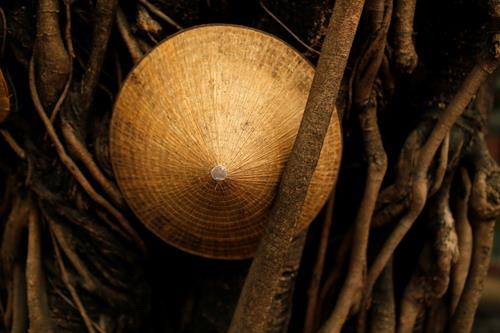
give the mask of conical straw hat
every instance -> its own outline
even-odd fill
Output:
[[[148,228],[167,243],[189,252],[207,257],[232,259],[249,257],[253,255],[260,240],[270,207],[276,194],[281,175],[297,134],[314,73],[313,67],[297,52],[275,37],[249,28],[224,25],[209,25],[190,29],[175,35],[162,43],[145,57],[128,76],[117,99],[111,123],[110,140],[111,159],[116,178],[127,202],[138,217]],[[339,165],[341,144],[338,119],[335,112],[302,212],[300,230],[307,226],[323,206],[333,186]]]

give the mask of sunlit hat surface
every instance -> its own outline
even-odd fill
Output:
[[[110,151],[115,176],[127,202],[142,223],[164,241],[180,249],[207,257],[232,259],[252,257],[263,232],[267,216],[276,194],[282,172],[293,145],[305,107],[315,69],[296,51],[280,40],[268,34],[249,28],[226,25],[210,25],[188,29],[169,38],[154,49],[133,69],[124,83],[115,104],[110,133]],[[338,119],[334,113],[317,168],[302,211],[299,230],[305,228],[316,216],[331,192],[339,166],[341,141]]]

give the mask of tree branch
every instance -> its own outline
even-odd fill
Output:
[[[92,44],[87,69],[83,77],[80,85],[79,100],[79,110],[87,111],[93,100],[93,96],[99,79],[107,48],[108,43],[112,28],[116,15],[118,0],[97,0],[94,12],[94,29],[92,39]]]
[[[409,73],[413,72],[418,63],[418,59],[413,40],[413,28],[416,5],[417,0],[397,0],[395,12],[395,41],[394,39],[395,57],[396,65],[402,72]]]
[[[67,81],[68,76],[71,70],[71,65],[70,58],[64,45],[59,22],[59,0],[41,0],[38,2],[37,19],[37,33],[34,48],[37,82],[37,88],[39,89],[41,101],[45,108],[51,106],[61,94]]]
[[[456,225],[459,248],[459,257],[451,272],[450,303],[450,314],[453,315],[457,307],[464,288],[469,271],[472,252],[472,245],[473,241],[472,236],[472,230],[468,216],[468,206],[471,188],[471,182],[466,170],[461,168],[461,178],[463,185],[463,193],[458,199],[456,205]]]
[[[117,14],[117,26],[120,33],[124,42],[128,49],[132,59],[134,63],[137,63],[144,55],[137,41],[133,35],[131,31],[130,26],[124,13],[122,9],[118,7]]]
[[[296,227],[312,176],[316,166],[335,105],[342,78],[365,0],[338,0],[335,5],[326,36],[306,107],[296,140],[283,174],[276,199],[271,211],[267,227],[246,280],[228,332],[266,332],[272,303],[292,242]]]
[[[29,224],[27,260],[26,269],[27,291],[29,322],[29,332],[43,332],[49,333],[54,332],[52,324],[51,315],[48,302],[47,291],[42,256],[42,246],[40,221],[37,209],[34,204],[30,201],[30,211],[28,215],[28,226]]]
[[[484,81],[492,74],[499,64],[499,60],[489,55],[482,56],[469,73],[448,106],[443,112],[438,120],[429,137],[419,152],[416,168],[412,177],[412,184],[410,197],[411,201],[407,211],[385,243],[369,271],[366,287],[365,298],[365,304],[368,304],[368,299],[374,284],[383,270],[386,264],[403,238],[411,227],[421,212],[425,204],[429,187],[427,176],[428,171],[432,161],[439,147],[453,125],[463,112]]]
[[[309,287],[307,293],[307,305],[303,333],[312,333],[315,328],[315,320],[317,316],[318,304],[318,297],[321,279],[323,275],[324,267],[324,263],[327,251],[331,227],[333,218],[334,194],[332,193],[328,201],[322,229],[319,247]]]

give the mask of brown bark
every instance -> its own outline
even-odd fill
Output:
[[[342,78],[361,13],[364,1],[348,1],[340,0],[335,5],[328,33],[322,48],[322,52],[313,82],[301,125],[293,148],[283,174],[275,203],[272,209],[265,234],[258,249],[242,291],[229,331],[234,332],[265,332],[276,287],[289,251],[295,228],[322,145],[335,105]]]
[[[13,295],[12,298],[12,316],[11,333],[23,333],[27,331],[28,325],[28,321],[26,297],[26,278],[23,266],[19,260],[14,266],[13,275],[13,282],[11,286]]]
[[[131,227],[129,222],[120,211],[111,204],[103,196],[99,194],[81,171],[80,169],[67,153],[65,148],[58,136],[52,124],[44,111],[39,99],[34,80],[33,71],[33,66],[30,64],[30,88],[37,113],[47,130],[48,135],[55,147],[61,161],[88,195],[99,205],[101,206],[117,220],[123,230],[127,233],[129,237],[137,243],[137,245],[144,249],[144,245],[142,239],[137,234],[135,230]]]
[[[406,213],[401,219],[398,225],[387,240],[369,271],[365,295],[371,294],[371,290],[375,282],[398,245],[411,227],[422,210],[425,203],[429,186],[427,176],[428,170],[436,152],[452,126],[465,109],[470,101],[481,85],[493,72],[498,67],[498,60],[494,59],[491,55],[487,55],[478,59],[478,62],[469,73],[446,109],[444,110],[429,137],[421,149],[418,154],[419,158],[412,176],[413,177],[411,189],[411,202]]]
[[[479,221],[474,228],[474,245],[470,272],[461,298],[451,322],[449,332],[464,333],[471,331],[475,313],[477,309],[487,273],[490,261],[492,247],[494,222],[492,221]]]
[[[0,248],[2,274],[6,277],[8,277],[12,275],[15,264],[16,261],[21,260],[21,254],[22,252],[21,247],[26,231],[28,227],[29,199],[18,195],[19,196],[14,197],[11,210],[6,220],[3,231],[1,247]]]
[[[54,235],[52,238],[53,242],[54,249],[57,260],[62,277],[62,279],[72,298],[73,302],[78,309],[87,329],[88,333],[95,333],[92,320],[90,319],[84,306],[78,294],[76,288],[72,284],[62,258],[61,253],[59,246],[56,242]]]
[[[350,252],[352,246],[353,230],[351,228],[347,234],[343,235],[339,245],[336,248],[335,259],[330,263],[331,269],[324,282],[320,290],[318,305],[318,310],[322,309],[330,305],[328,304],[334,301],[333,297],[336,291],[338,292],[339,287],[337,286],[341,280],[343,272],[347,263],[349,262]],[[316,314],[316,319],[317,321],[321,314]]]
[[[372,306],[369,315],[369,319],[368,332],[373,333],[383,332],[386,333],[392,333],[396,332],[396,313],[394,289],[393,270],[392,259],[387,265],[374,287]]]
[[[472,255],[469,274],[466,281],[460,300],[451,321],[449,329],[452,332],[470,332],[488,271],[490,261],[494,235],[495,217],[498,216],[500,205],[500,183],[498,180],[499,168],[490,156],[485,144],[483,133],[480,132],[475,135],[471,150],[471,158],[474,164],[474,174],[470,199],[471,221],[473,233],[473,242]],[[485,112],[485,110],[480,110],[480,112]]]
[[[469,271],[473,246],[472,229],[469,221],[468,212],[468,206],[471,188],[471,182],[466,170],[462,168],[461,173],[464,192],[457,201],[456,206],[456,226],[458,239],[459,253],[459,257],[452,270],[451,281],[451,288],[450,292],[451,296],[450,309],[450,315],[454,314],[462,294]]]
[[[269,319],[269,323],[266,332],[273,333],[287,332],[292,312],[292,303],[295,283],[300,265],[303,251],[307,235],[307,231],[304,231],[294,239],[286,262],[283,268],[271,307],[270,313],[272,314]]]
[[[31,201],[30,204],[30,210],[28,216],[28,247],[26,267],[27,297],[29,320],[29,332],[36,333],[40,333],[45,332],[49,333],[54,332],[48,300],[47,293],[46,279],[44,271],[42,257],[43,257],[41,235],[41,222],[37,208]]]
[[[359,118],[366,158],[368,163],[365,189],[354,224],[353,244],[347,276],[333,312],[322,328],[326,332],[339,332],[353,307],[359,306],[362,295],[362,289],[366,272],[368,239],[372,218],[379,191],[387,169],[387,158],[378,126],[376,94],[377,90],[374,83],[383,60],[386,43],[386,36],[392,16],[392,1],[370,1],[372,7],[386,7],[379,25],[375,27],[372,33],[372,41],[367,44],[367,50],[358,62],[354,74],[354,85],[353,89],[354,111],[359,111]],[[378,21],[379,12],[375,11],[373,21]],[[372,2],[378,2],[383,3],[375,6]]]
[[[0,129],[0,135],[2,135],[5,141],[8,143],[12,150],[16,153],[19,158],[23,160],[26,158],[26,154],[23,148],[22,149],[19,145],[9,132],[3,129]]]
[[[310,333],[314,331],[316,322],[316,313],[318,309],[318,301],[320,284],[324,269],[325,260],[333,217],[334,198],[334,194],[332,193],[327,203],[327,207],[323,224],[318,252],[313,270],[313,273],[307,293],[308,298],[304,323],[304,333]]]
[[[338,0],[331,27],[337,24],[337,33],[327,37],[300,135],[281,186],[267,234],[249,276],[231,327],[234,332],[298,332],[305,314],[305,332],[312,332],[325,323],[335,331],[355,329],[357,316],[361,332],[439,332],[446,326],[450,332],[470,331],[483,283],[492,242],[492,222],[500,212],[499,171],[484,149],[486,110],[478,87],[496,66],[495,54],[473,62],[487,35],[498,28],[498,22],[487,23],[487,19],[498,18],[498,6],[487,0],[467,5],[457,0],[438,3],[396,0],[391,14],[391,1],[367,0],[353,49],[350,44],[359,16],[340,10],[362,3]],[[7,46],[1,66],[9,82],[13,110],[0,128],[0,185],[4,198],[0,204],[1,258],[5,279],[0,279],[0,310],[8,330],[23,332],[28,326],[47,325],[60,332],[162,331],[205,330],[224,332],[244,274],[232,276],[238,263],[224,263],[218,277],[197,277],[190,265],[213,267],[205,260],[181,253],[134,229],[134,219],[115,184],[109,162],[107,138],[111,105],[133,61],[126,51],[131,48],[134,60],[158,41],[184,26],[217,21],[249,25],[271,32],[301,50],[313,61],[324,38],[332,1],[322,0],[317,2],[273,0],[248,2],[140,0],[121,4],[122,13],[117,16],[117,1],[40,1],[37,9],[22,0],[6,2]],[[301,263],[305,234],[295,240],[294,226],[322,140],[340,86],[338,105],[342,105],[345,147],[338,195],[331,202],[323,232],[313,223],[307,246],[314,247],[322,239],[317,254],[308,247]],[[132,277],[148,259],[131,244],[144,242],[156,257],[147,276]],[[34,204],[39,207],[38,232],[27,221]],[[453,235],[455,226],[460,257],[453,265]],[[25,77],[29,75],[36,113],[33,112]],[[44,285],[47,299],[25,279]],[[346,78],[341,83],[347,53],[351,52]],[[417,265],[418,246],[423,242],[428,244]],[[153,287],[153,303],[148,298],[144,284]],[[303,302],[307,285],[311,285],[307,308]],[[150,316],[141,317],[148,304],[153,304]],[[310,284],[308,268],[316,261]],[[341,52],[326,52],[334,43]],[[23,71],[32,57],[31,73]],[[225,316],[216,314],[222,302]],[[149,18],[160,19],[147,27]],[[299,327],[289,327],[290,317]],[[25,200],[29,190],[35,199]],[[299,287],[294,286],[300,272]],[[248,268],[243,262],[240,273]]]
[[[406,73],[411,73],[417,65],[418,59],[413,40],[413,32],[414,18],[417,0],[396,0],[395,17],[395,58],[396,66],[402,71]]]
[[[143,5],[154,14],[161,19],[178,30],[182,30],[184,28],[181,26],[157,7],[146,0],[137,0]]]
[[[137,40],[133,36],[131,31],[130,26],[124,13],[122,9],[119,8],[117,11],[117,23],[118,29],[129,51],[131,57],[134,63],[136,63],[143,57],[143,53],[141,49]]]
[[[37,82],[37,86],[41,93],[42,104],[46,107],[52,106],[59,97],[67,81],[70,70],[70,59],[64,44],[59,23],[60,17],[59,0],[42,0],[38,2],[37,21],[37,34],[34,49],[34,54]]]
[[[118,207],[123,208],[125,204],[121,194],[116,185],[106,178],[106,177],[95,162],[92,156],[85,146],[81,143],[76,134],[74,129],[67,122],[63,120],[61,125],[64,138],[71,151],[73,156],[85,165],[85,166],[93,177]]]
[[[93,101],[93,96],[95,92],[101,72],[110,36],[116,13],[118,0],[97,0],[95,5],[94,14],[94,20],[99,23],[94,25],[91,48],[87,67],[80,84],[78,106],[79,110],[77,116],[81,116],[87,112]]]
[[[366,154],[369,162],[367,174],[367,182],[364,195],[355,222],[355,228],[352,242],[353,246],[350,258],[349,267],[345,283],[337,300],[336,307],[320,331],[323,332],[340,332],[341,329],[352,307],[357,305],[360,301],[366,267],[366,258],[368,242],[368,238],[372,216],[374,210],[377,197],[387,166],[387,161],[383,147],[377,123],[375,103],[366,107],[366,109],[360,113],[361,126],[364,132],[364,137],[366,148]]]

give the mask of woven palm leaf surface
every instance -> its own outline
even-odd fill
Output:
[[[285,164],[290,153],[299,127],[314,73],[314,69],[302,56],[279,39],[250,28],[224,25],[212,25],[189,29],[173,36],[162,43],[146,56],[128,76],[116,101],[110,132],[110,147],[112,164],[119,185],[129,205],[141,221],[160,238],[177,248],[206,257],[233,259],[253,256],[256,249]],[[324,204],[333,186],[339,166],[341,144],[338,119],[335,113],[304,205],[300,222],[300,229],[306,227],[314,218]]]

